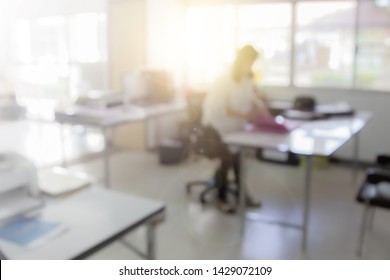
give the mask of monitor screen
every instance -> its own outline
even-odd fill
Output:
[[[143,70],[134,72],[126,76],[124,81],[126,98],[128,103],[135,104],[144,105],[169,102],[173,100],[175,96],[175,91],[174,89],[172,76],[168,72],[164,71]]]

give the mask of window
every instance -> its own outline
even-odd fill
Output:
[[[69,73],[68,60],[68,54],[66,46],[66,34],[65,29],[66,25],[65,18],[60,16],[35,19],[19,19],[14,22],[14,32],[12,33],[14,46],[12,54],[15,79],[18,83],[17,90],[18,97],[39,95],[40,97],[57,98],[66,96],[68,90],[66,80]],[[40,90],[35,86],[40,85]]]
[[[106,50],[105,14],[87,13],[70,16],[59,16],[31,19],[19,19],[14,22],[14,30],[10,35],[14,45],[12,52],[14,77],[18,84],[17,88],[22,89],[17,92],[19,99],[34,96],[51,99],[66,101],[77,97],[80,91],[96,88],[100,89],[105,88]]]
[[[69,94],[70,98],[74,99],[91,89],[97,89],[99,90],[107,88],[106,69],[107,56],[106,41],[106,18],[104,14],[90,13],[85,13],[72,16],[68,18],[69,54],[69,62],[70,70],[68,83],[69,87]]]
[[[13,43],[12,49],[14,50],[13,55],[13,60],[18,62],[25,63],[31,62],[32,58],[31,49],[31,28],[29,21],[25,19],[20,19],[15,22],[14,28],[12,33],[14,34]]]
[[[189,84],[193,86],[206,85],[213,81],[226,65],[234,59],[235,52],[238,48],[247,44],[252,44],[262,54],[254,68],[256,76],[262,83],[269,85],[289,85],[289,66],[291,47],[290,48],[291,34],[290,30],[291,24],[291,13],[292,5],[287,3],[270,4],[207,6],[191,7],[188,12],[187,69]]]
[[[106,59],[105,40],[105,19],[104,15],[100,15],[93,13],[86,13],[73,16],[69,19],[70,53],[71,61],[86,63],[96,63]]]
[[[214,80],[218,74],[223,69],[223,65],[227,63],[233,59],[235,46],[234,35],[235,11],[232,6],[227,5],[224,6],[193,7],[189,9],[188,16],[187,60],[187,68],[188,82],[190,86],[202,88]]]
[[[50,17],[38,19],[32,25],[31,43],[32,41],[32,55],[35,62],[42,63],[66,63],[69,56],[66,45],[66,33],[65,29],[66,25],[65,18],[61,16],[54,17]]]
[[[341,88],[354,89],[365,89],[390,91],[390,18],[390,0],[306,0],[271,2],[243,1],[236,5],[193,6],[189,8],[189,48],[187,65],[189,70],[188,80],[207,85],[213,80],[223,64],[231,61],[237,48],[246,44],[252,44],[262,55],[254,66],[255,76],[263,85],[284,86]],[[295,13],[294,22],[292,18]]]
[[[254,70],[262,84],[271,85],[285,86],[289,85],[290,71],[291,35],[291,3],[276,3],[274,4],[265,4],[243,5],[239,7],[238,38],[238,46],[249,44],[253,45],[261,54],[260,58],[254,66]]]
[[[359,28],[356,59],[357,59],[355,72],[356,78],[356,87],[378,90],[390,90],[390,11],[389,7],[382,7],[378,1],[376,6],[374,1],[361,1],[359,11]]]
[[[355,10],[356,2],[352,1],[329,1],[319,2],[297,2],[296,21],[297,28],[295,36],[295,79],[294,84],[298,86],[346,87],[351,87],[353,80],[354,46],[354,28]]]

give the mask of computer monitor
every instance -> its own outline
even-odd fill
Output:
[[[169,102],[173,100],[175,96],[175,92],[172,77],[170,73],[166,71],[150,70],[144,70],[140,71],[135,71],[124,76],[124,80],[125,96],[124,95],[125,103],[129,104],[142,105],[148,105],[161,103],[165,103]]]

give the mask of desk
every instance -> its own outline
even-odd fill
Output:
[[[356,176],[356,164],[358,160],[359,143],[358,139],[359,133],[371,118],[371,114],[367,112],[358,112],[354,116],[333,118],[323,120],[306,122],[299,127],[288,134],[274,134],[266,132],[252,133],[254,132],[237,132],[229,134],[224,137],[224,142],[230,145],[240,147],[241,149],[250,148],[267,148],[277,150],[283,152],[291,152],[305,157],[306,161],[304,190],[303,221],[302,225],[288,225],[302,230],[302,252],[306,253],[309,220],[312,166],[313,164],[312,160],[313,156],[329,156],[353,137],[355,138],[354,149],[355,173]],[[240,208],[243,214],[245,214],[244,204],[245,190],[245,160],[242,152],[241,154],[241,174],[240,199]]]
[[[124,124],[156,118],[166,115],[179,112],[185,110],[187,104],[183,101],[177,101],[172,103],[160,104],[143,107],[135,106],[120,106],[101,110],[95,109],[91,109],[84,107],[74,107],[63,110],[57,110],[55,113],[55,121],[61,124],[61,144],[63,163],[65,167],[64,135],[63,124],[98,127],[103,133],[105,143],[104,154],[103,158],[104,162],[105,186],[110,188],[110,181],[109,158],[111,146],[110,137],[110,131],[115,127]]]
[[[68,228],[65,232],[49,240],[45,244],[33,249],[29,249],[1,240],[0,241],[0,247],[3,254],[10,259],[81,259],[85,258],[114,241],[119,239],[132,230],[142,225],[147,225],[147,254],[143,254],[138,251],[144,257],[151,259],[155,259],[154,233],[154,229],[157,222],[162,219],[165,211],[165,207],[163,203],[143,198],[95,187],[89,187],[71,195],[58,198],[48,199],[47,204],[42,211],[41,216],[43,220],[58,222],[64,225]]]

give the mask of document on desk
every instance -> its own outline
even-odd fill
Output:
[[[285,119],[281,117],[275,119],[272,117],[268,117],[270,118],[260,118],[253,123],[252,124],[248,124],[243,128],[247,131],[258,132],[266,132],[278,134],[286,134],[299,127],[303,122],[301,121],[291,120]]]
[[[59,110],[55,112],[55,118],[59,121],[78,121],[95,124],[100,124],[105,121],[112,119],[120,118],[122,114],[121,114],[123,110],[119,108],[107,109],[100,109],[84,107],[73,107],[63,110]]]
[[[71,171],[67,169],[59,167],[54,168],[40,171],[38,176],[39,180],[39,187],[41,191],[47,194],[52,196],[56,196],[64,194],[78,190],[85,187],[89,186],[93,180],[91,177],[84,173]]]
[[[7,241],[23,246],[31,248],[37,247],[47,242],[51,239],[54,238],[67,230],[67,227],[59,223],[40,220],[41,219],[22,217],[15,218],[15,219],[0,227],[0,238]]]

